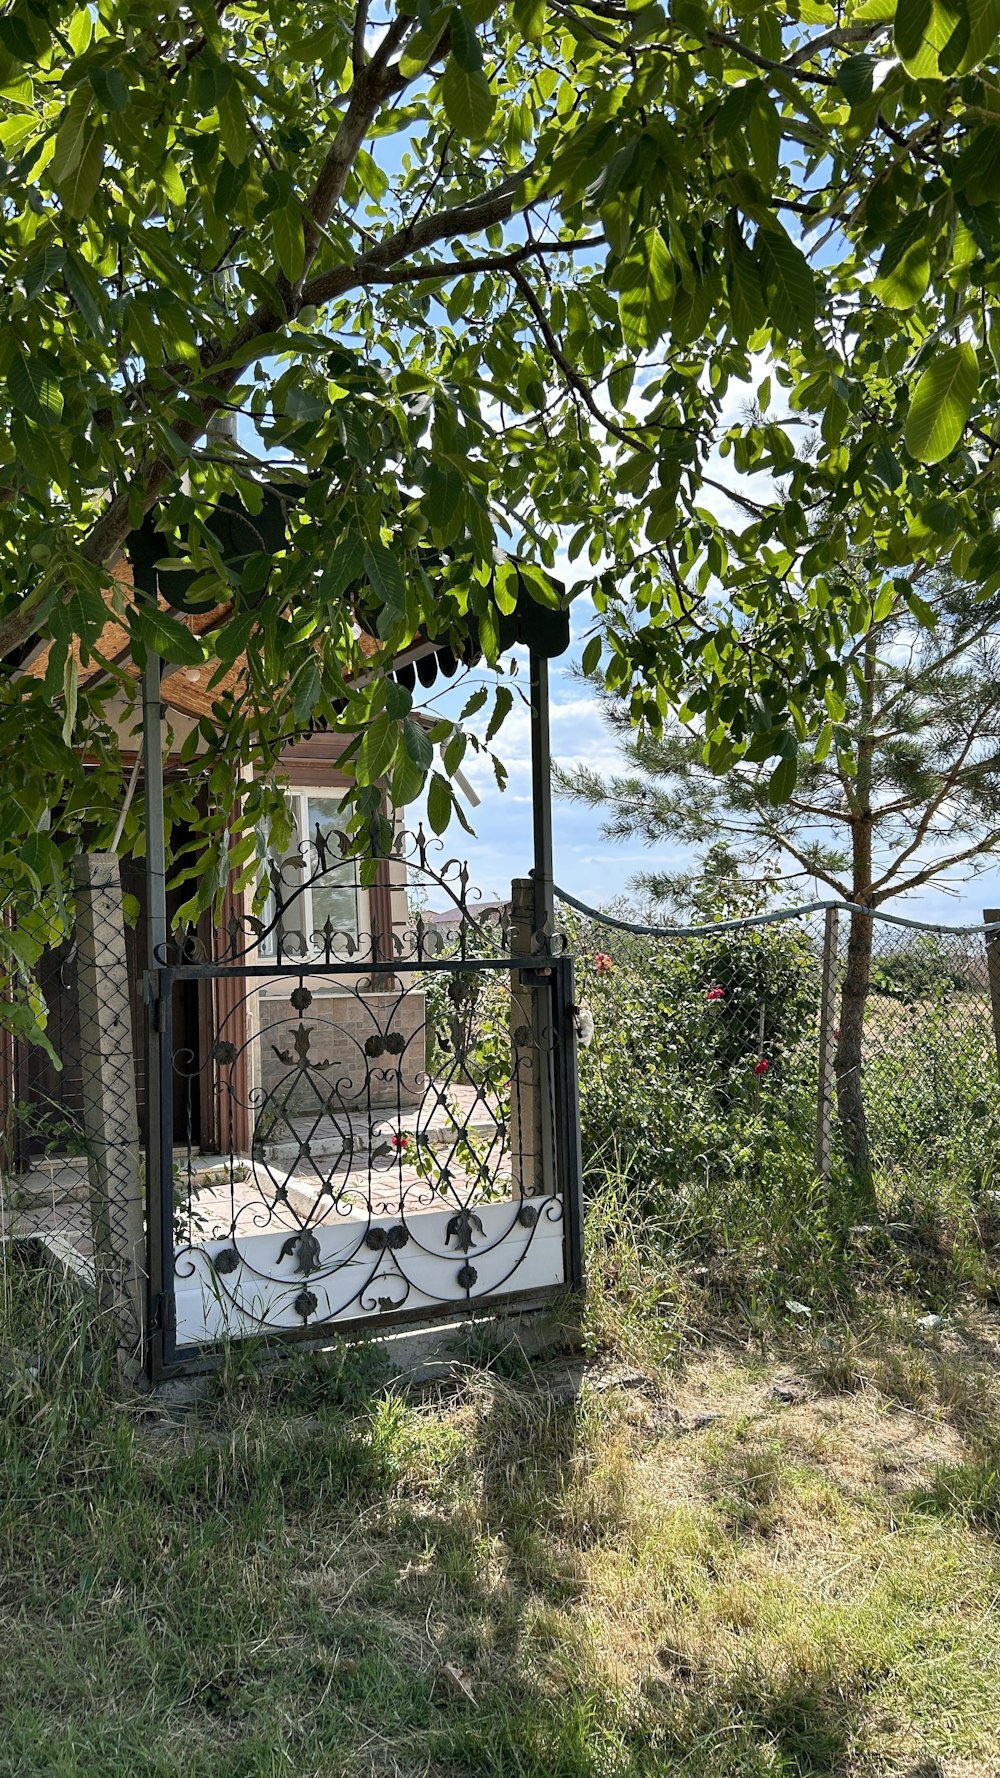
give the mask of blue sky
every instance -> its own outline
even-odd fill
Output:
[[[493,745],[510,773],[506,791],[498,791],[491,764],[481,756],[467,754],[463,771],[482,800],[477,808],[464,807],[474,834],[469,837],[454,822],[445,836],[447,854],[462,857],[470,866],[471,878],[486,899],[506,897],[512,877],[526,874],[532,862],[530,740],[526,659],[517,663],[515,707]],[[556,883],[589,904],[600,907],[629,892],[629,879],[639,869],[683,870],[690,867],[691,857],[678,847],[612,843],[601,835],[599,817],[584,807],[556,798],[553,805],[554,871]],[[616,743],[604,725],[594,692],[572,673],[594,615],[590,599],[580,595],[571,606],[572,648],[568,655],[550,666],[552,758],[567,766],[580,761],[609,773],[621,766]],[[977,923],[986,905],[1000,905],[1000,859],[974,881],[956,885],[954,893],[934,885],[892,904],[890,910],[918,919],[949,924]],[[432,701],[430,708],[456,716],[473,686],[494,676],[474,671]],[[795,899],[812,900],[816,891],[805,887]],[[567,579],[566,566],[561,562],[558,571]]]

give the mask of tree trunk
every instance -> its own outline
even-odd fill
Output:
[[[835,1063],[839,1117],[848,1165],[870,1213],[875,1211],[874,1188],[862,1077],[862,1059],[865,1013],[870,985],[873,927],[870,915],[859,911],[851,915],[847,962],[842,992],[838,1045]],[[851,824],[852,858],[852,900],[857,907],[869,908],[872,896],[873,824],[872,800],[874,768],[873,722],[877,665],[876,638],[874,631],[866,640],[863,659],[863,681],[857,750],[857,764]]]
[[[861,1072],[865,1013],[870,984],[872,949],[872,921],[869,915],[856,913],[851,916],[846,972],[842,988],[839,1030],[835,1065],[839,1119],[847,1161],[859,1185],[870,1197],[873,1192],[871,1160]]]

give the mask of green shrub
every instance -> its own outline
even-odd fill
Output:
[[[694,1194],[714,1187],[725,1195],[748,1180],[758,1186],[791,1164],[809,1126],[815,1099],[815,1030],[818,1001],[818,961],[807,935],[794,926],[760,927],[677,940],[644,939],[579,922],[569,935],[577,957],[577,993],[595,1015],[593,1045],[581,1052],[581,1122],[585,1169],[598,1172],[611,1156],[628,1156],[630,1171],[644,1184],[651,1209],[681,1212]]]

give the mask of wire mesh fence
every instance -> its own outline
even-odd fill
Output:
[[[100,1306],[126,1349],[139,1352],[144,1318],[144,1170],[141,1145],[142,1026],[138,1004],[138,980],[122,915],[122,895],[117,869],[100,870],[100,860],[86,859],[72,897],[70,927],[41,953],[31,993],[40,1017],[37,1031],[11,1031],[9,1017],[0,1036],[0,1231],[4,1240],[45,1239],[68,1265],[95,1282]],[[6,998],[9,1013],[23,998],[10,986]]]
[[[861,911],[815,907],[789,919],[786,913],[696,928],[651,929],[564,905],[564,924],[577,960],[578,994],[595,1029],[579,1066],[584,1157],[592,1168],[613,1162],[684,1201],[694,1181],[725,1198],[733,1188],[779,1187],[791,1175],[851,1173],[888,1196],[934,1170],[975,1166],[986,1179],[1000,1154],[1000,1076],[986,928],[952,929],[897,922]],[[999,945],[993,984],[1000,1009]]]

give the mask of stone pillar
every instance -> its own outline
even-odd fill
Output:
[[[554,1172],[552,1074],[552,1028],[551,995],[546,992],[544,976],[533,984],[524,980],[520,970],[511,970],[511,1112],[510,1142],[513,1198],[554,1193]],[[531,956],[534,926],[535,884],[525,877],[511,882],[510,955]],[[541,970],[545,968],[544,956],[538,957]]]
[[[119,862],[114,854],[90,854],[74,860],[84,1128],[87,1150],[95,1277],[100,1308],[115,1321],[125,1355],[139,1359],[143,1348],[146,1312],[146,1254],[129,983]]]

